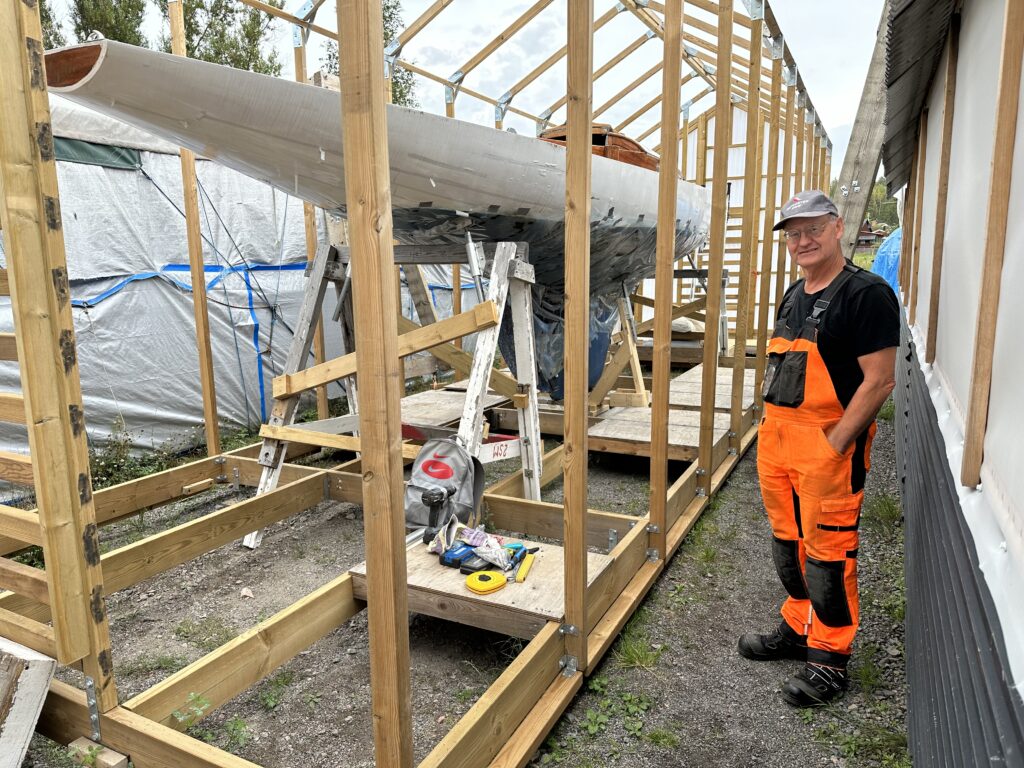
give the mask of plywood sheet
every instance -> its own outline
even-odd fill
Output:
[[[530,638],[549,621],[561,619],[564,614],[563,549],[558,545],[523,542],[529,547],[541,547],[524,583],[512,583],[489,595],[476,595],[465,586],[466,576],[455,569],[441,566],[436,555],[428,553],[424,545],[417,543],[407,550],[407,567],[410,610],[448,620],[524,638]],[[610,556],[588,552],[588,586],[614,561]],[[353,592],[358,599],[366,599],[366,563],[361,563],[350,571],[353,578]]]
[[[464,391],[445,390],[429,390],[404,397],[401,402],[402,423],[437,426],[457,422],[462,416],[466,396]],[[509,400],[498,394],[488,393],[484,399],[484,408],[492,408]]]
[[[687,410],[699,411],[701,406],[703,366],[698,365],[670,381],[669,394],[670,407]],[[727,413],[731,411],[732,369],[720,367],[717,370],[715,404],[716,411]],[[754,399],[754,369],[745,369],[742,400],[743,410],[752,407]]]
[[[56,661],[11,641],[0,637],[0,768],[15,768],[21,764],[32,736],[56,666]]]

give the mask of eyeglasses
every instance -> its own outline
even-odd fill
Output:
[[[787,241],[799,241],[805,233],[812,238],[816,238],[825,232],[830,222],[811,225],[803,229],[788,230],[783,233]]]

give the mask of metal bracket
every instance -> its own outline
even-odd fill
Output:
[[[618,542],[618,534],[616,529],[610,528],[608,532],[608,550],[610,551],[614,549]]]
[[[297,48],[305,46],[305,39],[308,33],[305,27],[297,24],[292,24],[293,42],[293,47]],[[313,10],[313,4],[310,0],[306,0],[292,15],[302,19],[306,21],[306,15]]]
[[[91,728],[91,740],[97,743],[101,743],[101,734],[100,715],[94,679],[89,676],[85,676],[86,700]]]
[[[219,484],[222,484],[227,482],[227,476],[223,474],[222,474],[215,476],[215,482]]]
[[[793,87],[797,85],[798,78],[797,75],[797,67],[794,65],[785,65],[783,69],[783,82],[786,87]]]
[[[705,64],[704,67],[705,72],[710,76],[714,76],[717,72],[717,67],[712,64]]]
[[[650,29],[647,29],[645,33],[645,37],[649,40],[655,37],[656,35],[655,31]]]
[[[559,627],[559,633],[564,635],[579,636],[579,629],[575,625],[571,624],[564,624]]]
[[[575,656],[565,655],[559,661],[559,666],[561,667],[563,676],[567,677],[571,677],[578,672],[578,661]]]
[[[696,490],[695,495],[698,497],[704,497],[706,496],[706,492],[703,486],[698,486]]]
[[[384,56],[391,58],[396,58],[400,55],[402,47],[399,40],[395,39],[384,47]]]
[[[765,38],[771,60],[779,60],[784,58],[785,43],[783,35],[779,34],[778,36]]]
[[[214,463],[218,465],[224,465],[226,462],[226,458],[222,456],[219,456],[214,459]]]
[[[511,92],[507,92],[499,98],[498,102],[495,106],[495,121],[502,121],[505,117],[511,102],[512,96]]]
[[[688,43],[683,42],[682,46],[683,52],[688,56],[692,57],[696,56],[698,52],[696,48]]]
[[[660,532],[660,526],[653,524],[648,524],[645,529],[649,533],[655,534]]]
[[[646,550],[646,554],[648,561],[654,562],[660,559],[659,551],[654,548],[649,548]]]
[[[239,468],[235,467],[233,470],[233,478],[232,487],[234,492],[237,493],[240,491],[240,473]]]
[[[752,21],[760,20],[764,20],[764,5],[763,0],[743,0],[743,3]]]
[[[815,123],[816,117],[816,111],[812,106],[807,108],[807,111],[805,117],[805,124],[811,124]]]
[[[445,104],[453,104],[455,100],[455,96],[456,90],[453,86],[447,85],[449,86],[445,86]]]
[[[461,70],[456,70],[448,79],[449,83],[455,86],[459,85],[465,76],[465,73]]]
[[[738,449],[734,447],[731,447],[727,449],[727,454],[730,455],[734,456],[738,455]]]
[[[707,474],[707,470],[706,469],[702,467],[698,467],[695,472],[695,475],[699,477],[703,476]]]
[[[693,104],[693,100],[688,100],[681,106],[681,110],[682,117],[684,121],[688,121],[689,119],[690,110]]]
[[[807,105],[807,96],[806,92],[802,91],[798,91],[797,96],[796,104],[798,108],[805,108]]]

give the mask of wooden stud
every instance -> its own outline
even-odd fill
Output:
[[[220,442],[214,369],[210,336],[202,237],[198,205],[198,196],[194,152],[180,147],[180,157],[184,207],[192,289],[193,308],[203,407],[207,454],[212,456],[220,453]],[[168,0],[168,11],[170,23],[172,54],[180,56],[187,56],[182,0]]]
[[[909,311],[909,323],[912,327],[916,321],[916,316],[918,293],[920,250],[923,231],[922,222],[924,205],[925,173],[927,165],[927,131],[929,110],[925,107],[920,118],[916,188],[919,192],[919,204],[915,206],[914,237],[910,266],[908,291]]]
[[[1024,45],[1024,2],[1007,2],[1005,11],[997,102],[996,122],[981,287],[979,299],[971,382],[971,390],[967,415],[961,481],[965,486],[976,487],[979,483],[987,424],[1002,270],[1005,253],[1005,245],[1018,114]]]
[[[38,503],[57,658],[66,664],[82,660],[84,673],[95,681],[99,709],[106,711],[117,702],[96,530],[78,365],[67,272],[48,98],[42,61],[43,49],[38,7],[27,3],[4,3],[0,5],[0,179],[0,210],[26,415],[34,484]]]
[[[796,137],[796,145],[794,150],[795,166],[793,173],[793,187],[792,191],[794,195],[806,189],[806,184],[804,168],[806,131],[804,121],[806,112],[805,108],[799,108],[794,118],[794,130]],[[795,261],[790,261],[789,282],[793,282],[797,276],[797,265]]]
[[[761,185],[761,145],[763,141],[763,125],[760,110],[752,106],[759,103],[763,53],[761,45],[751,44],[748,65],[750,86],[748,95],[746,119],[743,215],[739,264],[739,281],[735,322],[730,429],[730,447],[738,452],[741,431],[740,424],[743,413],[743,394],[746,371],[746,349],[749,333],[751,311],[749,301],[753,295],[752,282],[756,281],[755,256],[758,244],[757,232],[759,223],[762,192]],[[751,30],[751,41],[762,40],[763,19],[753,19]]]
[[[398,316],[398,308],[390,282],[394,269],[388,150],[383,83],[383,37],[380,1],[341,0],[338,4],[338,19],[342,101],[343,153],[349,161],[346,167],[346,195],[349,218],[356,344],[361,356],[358,378],[360,394],[364,512],[366,539],[372,707],[376,763],[403,768],[412,766],[411,698],[409,676],[409,647],[405,552],[403,464],[397,448],[400,441],[401,421],[396,324],[379,320]]]
[[[318,242],[316,222],[316,208],[311,203],[303,202],[305,243],[307,262],[312,262],[315,258]],[[305,43],[294,47],[293,52],[294,57],[295,79],[298,83],[308,83],[306,71],[306,48]],[[325,345],[323,319],[322,313],[318,320],[313,342],[314,354],[314,362],[318,364],[325,362]],[[329,409],[327,385],[316,388],[317,407],[318,419],[326,419],[329,415]]]
[[[728,88],[720,88],[716,92],[714,153],[712,192],[712,213],[709,240],[710,244],[707,285],[707,303],[703,360],[702,395],[698,466],[703,473],[698,482],[699,486],[709,498],[711,492],[711,481],[714,468],[712,455],[714,442],[714,407],[719,349],[719,322],[723,289],[722,280],[727,219],[727,204],[728,148],[731,142],[731,100]],[[719,71],[726,71],[732,49],[734,15],[732,0],[720,0],[718,7],[718,49]]]
[[[587,570],[586,517],[588,493],[588,419],[587,415],[590,281],[591,148],[593,43],[593,0],[568,0],[568,25],[567,92],[568,96],[565,234],[565,360],[565,432],[563,459],[565,511],[564,578],[566,623],[577,628],[576,634],[565,634],[566,654],[577,659],[581,668],[587,656],[585,635]]]
[[[935,362],[939,308],[949,185],[949,167],[952,144],[952,126],[955,107],[956,81],[957,76],[960,22],[960,14],[953,14],[947,48],[947,62],[945,74],[942,133],[938,178],[935,230],[933,248],[929,309],[924,360],[927,365]]]
[[[656,550],[659,561],[665,558],[666,507],[668,490],[669,388],[671,376],[670,346],[672,333],[671,322],[672,295],[676,237],[674,225],[678,192],[678,141],[673,139],[679,133],[681,50],[681,28],[684,0],[666,0],[662,92],[663,104],[661,125],[663,133],[660,162],[656,243],[656,263],[653,356],[653,396],[651,409],[650,522],[649,549]]]
[[[909,296],[910,255],[912,251],[915,236],[914,221],[914,214],[917,197],[916,189],[917,175],[917,162],[918,152],[916,146],[911,163],[909,181],[905,198],[899,274],[899,283],[901,290],[903,304],[906,306]]]
[[[400,46],[404,46],[417,35],[442,11],[455,0],[435,0],[419,17],[406,27],[398,37],[398,42]]]
[[[697,120],[697,136],[695,166],[695,183],[701,186],[707,186],[707,153],[708,149],[707,112],[700,114]]]
[[[796,95],[796,86],[787,86],[787,105],[781,138],[784,142],[779,203],[780,207],[786,203],[790,197],[790,189],[793,167],[794,144],[793,125],[797,118]],[[775,273],[775,289],[773,307],[775,315],[781,304],[786,284],[788,271],[786,267],[788,254],[785,238],[780,235],[778,245],[777,261]]]
[[[758,304],[757,345],[755,369],[754,398],[755,411],[760,411],[764,400],[761,391],[766,365],[766,348],[770,321],[769,314],[770,293],[773,271],[773,251],[775,247],[773,227],[775,218],[776,204],[785,201],[778,198],[778,168],[782,75],[782,61],[779,57],[772,62],[772,82],[771,99],[773,104],[768,125],[768,141],[767,170],[765,181],[764,219],[760,245],[762,250]]]
[[[15,334],[10,332],[0,333],[0,360],[7,361],[17,361],[17,350]],[[6,270],[4,270],[5,275],[6,280]]]

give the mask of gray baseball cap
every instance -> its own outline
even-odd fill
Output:
[[[782,206],[779,220],[773,227],[773,231],[783,228],[789,219],[815,217],[828,214],[839,217],[838,209],[831,199],[822,191],[813,189],[799,192]]]

